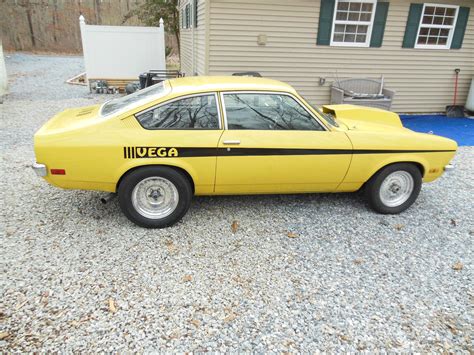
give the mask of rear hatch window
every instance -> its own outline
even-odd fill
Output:
[[[139,107],[145,104],[150,101],[158,99],[167,95],[171,90],[169,85],[166,81],[154,85],[144,89],[138,91],[132,94],[111,100],[103,104],[100,112],[102,116],[107,116],[121,112],[120,113]]]

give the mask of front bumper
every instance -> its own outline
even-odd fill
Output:
[[[450,164],[449,164],[445,166],[444,169],[445,172],[449,172],[454,170],[455,169],[454,165]]]
[[[38,176],[43,177],[47,176],[47,169],[46,165],[35,162],[32,166],[32,168]]]

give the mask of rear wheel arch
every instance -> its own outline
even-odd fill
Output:
[[[184,175],[189,182],[191,186],[193,194],[194,194],[195,190],[195,184],[193,179],[191,175],[188,171],[183,168],[177,166],[165,164],[147,164],[145,165],[141,165],[133,167],[124,172],[120,177],[116,184],[116,191],[118,191],[120,185],[124,178],[129,174],[133,172],[142,168],[151,167],[155,166],[158,167],[167,167],[179,172]]]

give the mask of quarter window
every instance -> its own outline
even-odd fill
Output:
[[[161,105],[151,110],[135,115],[142,126],[147,129],[157,130],[162,129],[174,130],[187,129],[197,129],[206,130],[219,129],[219,118],[216,100],[216,96],[214,95],[205,95],[185,98]]]
[[[369,46],[376,4],[376,0],[337,0],[335,4],[336,8],[335,9],[332,34],[331,41],[331,45],[336,46],[354,46],[367,47]]]
[[[241,130],[323,130],[322,126],[316,121],[314,117],[310,114],[295,100],[287,95],[242,93],[243,94],[225,94],[224,99],[228,129]]]
[[[424,4],[422,16],[421,16],[419,29],[415,48],[434,48],[445,49],[450,47],[459,7],[457,6],[434,4]]]

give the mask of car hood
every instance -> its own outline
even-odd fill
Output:
[[[348,130],[360,130],[383,131],[391,130],[392,131],[407,130],[403,126],[399,116],[395,113],[375,108],[350,105],[327,105],[323,107],[323,112],[333,115],[337,120],[339,122],[344,124]]]

